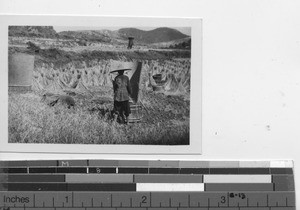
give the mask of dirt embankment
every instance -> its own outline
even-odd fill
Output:
[[[34,50],[22,48],[9,47],[9,53],[13,54],[14,53],[20,52],[35,55],[35,65],[39,66],[43,64],[47,64],[51,63],[55,65],[55,67],[60,67],[70,62],[75,63],[82,63],[83,60],[87,62],[91,60],[107,60],[111,59],[116,60],[124,59],[129,60],[168,60],[174,58],[190,58],[192,53],[188,50],[145,50],[123,51],[96,51],[98,50],[90,51],[86,50],[81,52],[67,51],[55,48],[44,49]]]

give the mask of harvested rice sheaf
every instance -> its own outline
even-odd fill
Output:
[[[115,62],[120,64],[128,62],[125,57],[123,60],[100,60],[98,59],[94,61],[79,63],[73,63],[71,62],[59,68],[61,69],[54,69],[54,64],[45,64],[40,67],[36,67],[35,71],[43,77],[46,76],[46,81],[36,77],[32,78],[41,86],[46,89],[54,86],[51,83],[59,82],[60,77],[65,84],[69,84],[73,83],[77,80],[82,80],[83,84],[88,88],[93,87],[111,87],[112,85],[110,79],[111,74],[109,73],[115,66]],[[173,59],[169,60],[142,60],[142,69],[140,81],[140,89],[148,90],[149,85],[156,85],[148,82],[151,77],[156,74],[162,74],[160,85],[165,83],[165,86],[161,88],[155,88],[160,90],[162,89],[168,93],[179,94],[184,94],[189,91],[190,75],[190,59]]]

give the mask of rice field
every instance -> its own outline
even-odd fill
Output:
[[[8,124],[9,136],[9,142],[14,143],[85,144],[120,144],[189,145],[190,113],[190,69],[191,63],[190,58],[150,59],[129,59],[125,56],[118,59],[95,59],[72,62],[61,65],[49,62],[37,62],[34,67],[31,92],[9,92],[9,120]],[[137,62],[143,62],[139,84],[138,96],[139,114],[142,122],[125,125],[117,123],[110,115],[113,105],[112,75],[110,71],[124,65],[135,66]],[[74,109],[69,109],[59,104],[51,107],[41,100],[43,94],[71,95],[77,103]],[[157,74],[159,79],[154,78]]]
[[[169,98],[161,102],[161,98],[166,98],[163,94],[150,93],[145,96],[143,100],[146,109],[142,110],[142,122],[126,125],[118,123],[110,118],[107,110],[112,108],[112,103],[102,104],[96,102],[91,99],[76,97],[76,105],[75,109],[69,109],[63,106],[58,106],[50,107],[46,104],[41,102],[40,96],[34,93],[23,93],[9,92],[9,142],[14,143],[45,143],[68,144],[141,144],[164,145],[184,145],[189,144],[189,112],[184,105],[188,106],[188,101],[184,102],[179,98]],[[178,110],[171,108],[177,106]]]
[[[74,88],[77,83],[81,83],[86,87],[101,87],[105,86],[112,87],[111,80],[113,76],[110,72],[112,70],[125,65],[130,67],[137,61],[131,60],[129,61],[124,58],[123,60],[93,60],[89,62],[73,63],[69,63],[62,67],[57,68],[52,64],[43,64],[34,69],[33,78],[33,85],[34,90],[46,89],[49,90],[56,91],[60,89],[62,90],[66,88]],[[184,86],[178,94],[188,94],[190,90],[190,59],[172,59],[170,60],[142,60],[142,74],[140,80],[140,85],[141,89],[146,89],[151,86],[151,82],[155,84],[152,77],[154,75],[161,74],[162,80],[170,79],[171,86],[166,87],[166,91],[171,92],[179,86]]]

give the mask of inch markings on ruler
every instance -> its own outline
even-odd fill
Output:
[[[59,161],[46,161],[43,166],[43,161],[0,161],[0,210],[7,208],[11,210],[31,210],[38,209],[49,210],[78,209],[91,210],[95,209],[126,210],[132,209],[139,210],[157,210],[161,209],[172,210],[191,210],[195,209],[208,210],[295,210],[295,188],[292,161],[278,161],[274,162],[260,161],[161,161],[83,160],[61,160]]]

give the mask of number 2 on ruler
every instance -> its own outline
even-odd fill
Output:
[[[146,196],[142,196],[142,202],[140,203],[145,204],[147,203],[147,197]]]

